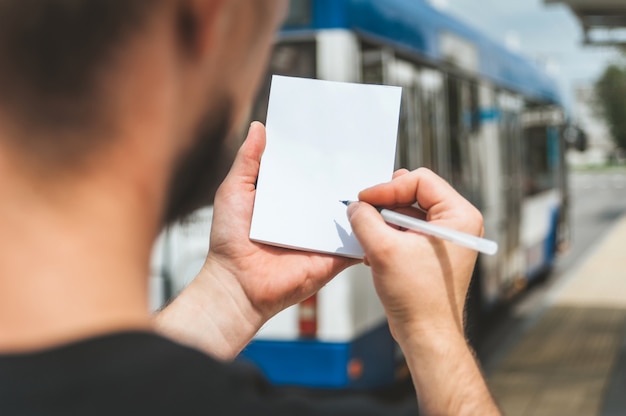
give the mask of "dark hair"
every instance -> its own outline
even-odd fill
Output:
[[[60,132],[77,130],[98,123],[98,90],[103,87],[96,84],[98,73],[107,67],[112,56],[128,36],[134,33],[147,19],[151,10],[159,4],[160,0],[0,0],[0,109],[6,117],[16,121],[18,126],[39,132]],[[32,143],[39,147],[46,147],[46,143]],[[89,146],[83,142],[79,147]]]

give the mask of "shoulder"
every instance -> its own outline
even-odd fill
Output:
[[[250,381],[259,378],[256,372],[218,361],[203,353],[155,334],[144,332],[129,332],[103,335],[41,351],[0,357],[0,414],[31,414],[37,409],[58,409],[57,413],[51,412],[46,414],[136,415],[141,414],[177,414],[186,415],[207,414],[207,408],[214,409],[220,414],[229,414],[233,403],[237,403],[237,396],[254,383]]]

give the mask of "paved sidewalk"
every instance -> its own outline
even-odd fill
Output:
[[[626,217],[623,217],[593,252],[553,295],[549,308],[489,377],[489,382],[495,397],[505,414],[513,416],[592,415],[626,414],[626,408],[620,409],[623,413],[610,413],[622,405],[617,400],[626,393],[617,391],[615,386],[624,379],[624,360],[626,349],[624,342],[626,331]]]

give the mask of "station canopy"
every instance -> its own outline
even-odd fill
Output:
[[[581,23],[584,33],[584,43],[589,45],[602,46],[620,46],[626,48],[626,0],[543,0],[547,4],[551,4],[560,3],[569,6]]]

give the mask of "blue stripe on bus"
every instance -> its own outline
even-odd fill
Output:
[[[493,121],[497,121],[501,118],[501,113],[498,109],[494,108],[485,108],[480,110],[480,112],[479,116],[481,121],[486,122]]]
[[[294,385],[317,388],[373,388],[391,384],[395,378],[396,363],[395,354],[397,348],[386,323],[350,342],[323,342],[311,340],[278,341],[262,340],[253,340],[241,354],[238,359],[250,361],[257,365],[269,380],[275,385]],[[348,366],[352,360],[359,360],[363,370],[362,376],[352,381],[348,373]]]
[[[560,214],[560,208],[556,206],[553,210],[551,214],[551,225],[550,232],[545,241],[545,264],[551,266],[555,264],[557,253],[557,240],[558,222]]]

